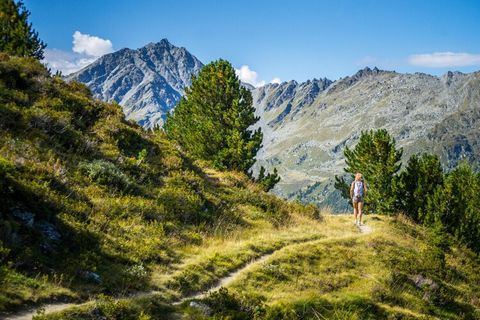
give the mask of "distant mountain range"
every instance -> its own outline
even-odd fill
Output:
[[[88,85],[96,98],[110,102],[115,101],[123,107],[126,117],[134,120],[146,128],[150,128],[157,124],[162,124],[165,116],[175,105],[182,95],[185,87],[191,84],[191,76],[199,71],[203,65],[197,58],[188,52],[185,48],[172,45],[166,38],[157,43],[150,43],[140,49],[134,50],[125,48],[113,53],[105,55],[81,70],[66,77],[67,80],[77,80]]]
[[[463,159],[478,166],[480,155],[480,72],[465,74],[451,71],[440,77],[420,73],[408,74],[365,68],[354,75],[335,81],[324,79],[298,83],[294,81],[267,85],[253,91],[254,101],[264,134],[263,148],[258,155],[258,164],[269,168],[278,167],[282,180],[273,191],[287,198],[296,198],[329,206],[336,210],[347,209],[347,204],[333,188],[334,175],[342,175],[345,164],[343,156],[344,146],[354,146],[363,130],[386,128],[395,138],[399,146],[404,148],[403,162],[412,154],[420,152],[433,152],[439,155],[446,169],[454,167]]]
[[[449,72],[440,77],[420,73],[408,74],[365,68],[354,75],[334,81],[325,78],[311,80],[301,83],[292,81],[255,88],[247,85],[251,91],[264,135],[263,147],[258,154],[258,165],[263,165],[270,169],[277,166],[282,179],[273,192],[288,198],[295,198],[332,207],[336,210],[346,210],[346,204],[333,189],[333,176],[343,172],[343,147],[354,145],[362,130],[385,128],[390,131],[404,150],[404,161],[413,153],[428,151],[438,154],[446,168],[451,168],[464,159],[477,165],[480,154],[480,72],[465,74],[457,72]],[[149,128],[156,124],[161,124],[165,116],[175,105],[183,93],[184,88],[190,84],[190,77],[201,69],[202,63],[184,48],[175,47],[165,39],[155,44],[150,44],[137,50],[125,49],[106,55],[87,67],[67,77],[86,83],[97,98],[108,101],[116,101],[123,106],[126,116]]]

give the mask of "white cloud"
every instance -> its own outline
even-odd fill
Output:
[[[273,78],[270,82],[270,83],[275,84],[279,84],[281,83],[281,79],[277,77]]]
[[[480,54],[459,53],[449,52],[434,52],[436,53],[422,54],[417,54],[409,56],[408,59],[409,64],[416,66],[435,68],[452,67],[458,67],[467,66],[480,65]]]
[[[244,65],[239,68],[241,69],[236,69],[235,72],[238,77],[241,81],[252,85],[256,87],[261,86],[265,84],[265,81],[258,81],[258,75],[256,71],[251,70],[249,66],[248,65]]]
[[[75,31],[73,35],[73,46],[72,51],[81,54],[83,53],[90,56],[99,57],[105,54],[113,52],[113,48],[111,40],[107,40],[94,36],[89,35],[87,34],[83,34],[79,31]]]
[[[113,46],[111,41],[94,36],[83,34],[76,30],[73,36],[73,44],[72,51],[69,52],[57,49],[45,49],[45,57],[43,61],[53,72],[60,71],[65,75],[75,72],[90,64],[102,55],[113,52]]]
[[[90,57],[75,53],[71,52],[66,52],[61,50],[55,49],[50,49],[46,48],[44,52],[44,62],[53,72],[60,71],[65,75],[72,73],[79,70],[93,62],[98,58],[96,57]]]
[[[237,76],[242,82],[250,84],[254,86],[255,87],[260,87],[265,85],[267,81],[263,80],[260,80],[256,71],[251,70],[249,66],[247,65],[242,65],[239,69],[235,69],[236,74]],[[276,77],[269,82],[271,83],[281,83],[281,80]]]

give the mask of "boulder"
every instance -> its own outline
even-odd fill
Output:
[[[203,313],[203,314],[208,316],[212,315],[212,309],[207,305],[206,304],[199,301],[191,301],[189,305],[191,307],[197,309]]]
[[[48,240],[57,242],[61,240],[61,235],[56,226],[49,222],[45,221],[40,221],[36,223],[35,222],[35,227],[42,235],[48,239]]]
[[[22,210],[18,208],[16,208],[12,210],[12,213],[13,217],[20,221],[23,224],[28,227],[33,227],[34,224],[35,214],[27,211]]]
[[[83,279],[96,283],[101,283],[102,281],[101,276],[98,274],[94,272],[90,271],[82,271],[80,274]]]

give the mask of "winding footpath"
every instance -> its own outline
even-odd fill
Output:
[[[172,303],[174,305],[178,305],[186,301],[196,299],[201,299],[208,295],[209,293],[217,291],[222,287],[226,287],[227,286],[238,278],[240,274],[247,272],[256,266],[264,263],[273,255],[278,252],[295,246],[303,245],[309,243],[326,241],[339,240],[343,238],[348,238],[353,236],[349,235],[340,237],[318,239],[294,243],[294,244],[287,245],[272,252],[259,257],[244,265],[221,279],[213,286],[208,289],[200,291],[191,295],[183,297],[179,300]],[[57,302],[45,304],[38,306],[25,309],[16,313],[4,316],[0,315],[0,319],[7,320],[31,320],[34,315],[40,310],[45,314],[62,311],[71,307],[83,305],[91,301],[79,303],[73,303]],[[363,225],[358,227],[360,235],[363,236],[373,232],[373,228],[368,225]],[[159,293],[156,291],[150,291],[148,292],[141,292],[128,297],[131,298],[147,297]]]
[[[34,315],[41,309],[46,313],[44,314],[51,313],[61,311],[69,308],[78,304],[73,303],[68,303],[56,302],[54,303],[46,304],[39,306],[29,308],[18,312],[14,314],[8,315],[4,318],[0,317],[0,319],[11,320],[31,320]]]

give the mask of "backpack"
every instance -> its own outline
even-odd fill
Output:
[[[364,188],[363,181],[354,181],[354,190],[353,195],[354,193],[354,198],[359,198],[364,196]]]

